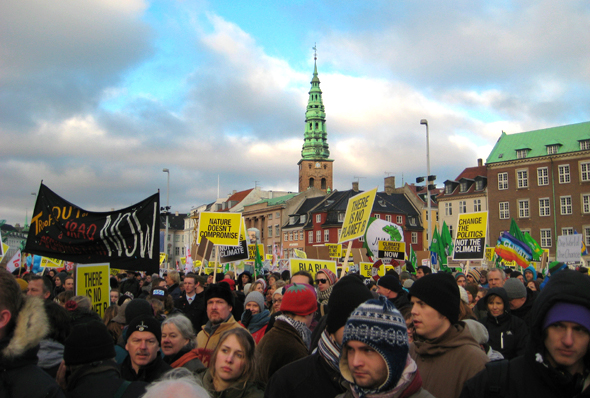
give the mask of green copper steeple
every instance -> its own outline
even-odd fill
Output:
[[[311,86],[306,113],[304,140],[302,151],[302,159],[311,160],[320,160],[329,158],[329,146],[327,142],[327,133],[325,115],[325,109],[322,99],[322,92],[320,88],[320,82],[317,71],[317,57],[316,48],[314,45],[314,71]]]

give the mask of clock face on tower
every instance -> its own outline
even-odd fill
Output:
[[[321,166],[320,162],[316,162],[315,164],[315,168],[321,168]]]

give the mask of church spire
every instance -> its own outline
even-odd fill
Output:
[[[318,77],[317,66],[317,49],[314,44],[314,70],[309,93],[308,103],[306,111],[304,142],[302,150],[302,159],[316,160],[329,159],[329,146],[327,142],[327,134],[325,114],[325,110],[322,99],[322,92],[320,88],[320,81]]]

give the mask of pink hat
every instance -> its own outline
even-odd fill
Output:
[[[330,283],[330,286],[333,286],[336,282],[336,275],[330,270],[326,268],[317,271],[316,276],[318,272],[319,273],[324,273],[327,277]]]

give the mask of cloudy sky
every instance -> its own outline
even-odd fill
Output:
[[[512,133],[590,120],[590,3],[586,1],[365,1],[294,1],[91,0],[5,0],[0,5],[0,219],[22,224],[32,209],[41,180],[60,196],[90,211],[126,207],[160,190],[162,204],[166,199],[166,175],[161,169],[170,168],[170,202],[173,210],[186,212],[193,206],[216,200],[218,188],[221,196],[258,185],[267,190],[296,191],[304,127],[304,116],[313,68],[313,46],[317,42],[319,75],[327,114],[328,139],[335,172],[335,189],[346,190],[357,177],[362,189],[383,188],[383,177],[395,174],[398,185],[426,173],[426,133],[419,119],[428,118],[430,129],[431,169],[439,185],[487,156],[503,130]]]

